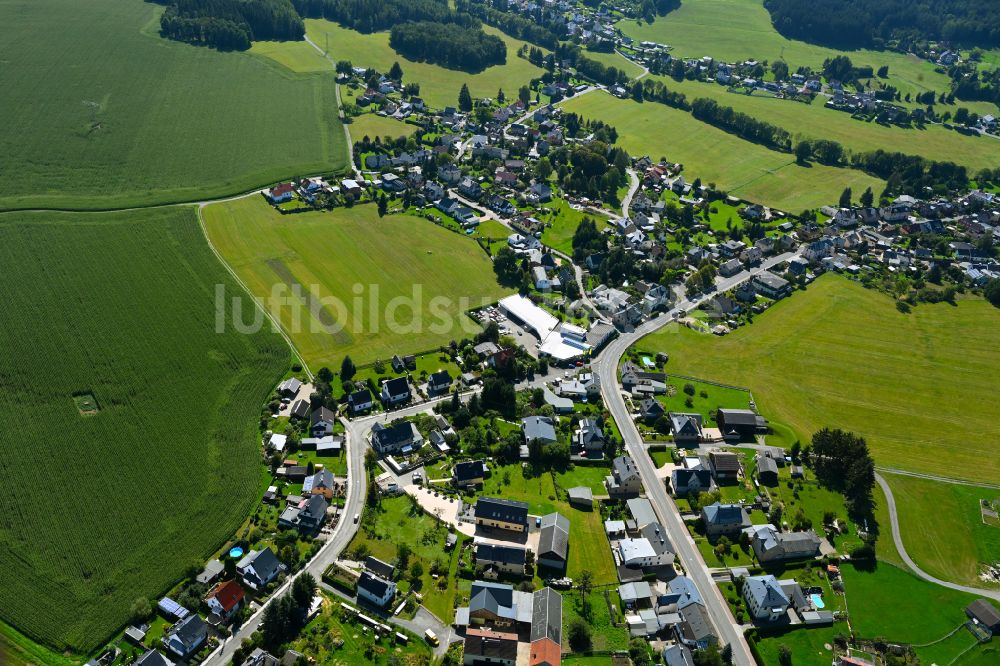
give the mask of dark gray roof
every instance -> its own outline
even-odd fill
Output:
[[[358,405],[367,404],[372,401],[372,396],[370,390],[366,388],[355,392],[351,393],[348,399],[348,403],[352,408]]]
[[[486,543],[482,543],[477,546],[476,554],[477,562],[493,562],[523,566],[526,561],[526,552],[524,548],[520,547]]]
[[[984,599],[977,599],[969,605],[966,609],[967,614],[981,622],[983,624],[992,629],[1000,628],[1000,611],[988,601]]]
[[[762,456],[757,458],[757,468],[758,474],[769,473],[776,475],[778,474],[778,468],[776,462],[771,458]]]
[[[557,438],[554,426],[550,418],[541,416],[533,416],[522,419],[522,424],[524,432],[525,441],[530,442],[536,439],[549,442],[556,442]]]
[[[207,635],[208,629],[206,625],[199,615],[193,613],[186,618],[175,625],[168,633],[169,636],[175,636],[187,650],[193,650]]]
[[[277,572],[280,568],[281,564],[269,546],[266,548],[260,551],[253,551],[239,562],[237,566],[244,566],[247,564],[254,570],[260,580],[266,580]]]
[[[482,636],[475,632],[471,632],[465,639],[464,646],[464,653],[469,657],[478,657],[483,659],[474,659],[473,664],[488,664],[494,660],[501,661],[513,661],[517,659],[518,640],[497,636]]]
[[[409,386],[406,377],[398,377],[396,378],[389,379],[384,382],[384,386],[388,391],[390,395],[397,395],[409,392]]]
[[[712,466],[716,471],[733,472],[738,472],[740,468],[740,460],[738,455],[730,452],[716,451],[710,451],[709,456]]]
[[[394,577],[395,567],[373,556],[369,556],[365,558],[364,564],[365,568],[371,571],[377,575],[390,580]]]
[[[568,553],[569,529],[569,521],[559,513],[553,513],[542,517],[542,525],[539,540],[539,557],[549,559],[556,558],[565,561]]]
[[[478,610],[486,610],[500,616],[515,619],[516,615],[513,599],[513,589],[510,585],[480,581],[475,581],[472,586],[470,594],[469,610],[470,614]]]
[[[401,421],[387,426],[377,422],[372,428],[372,432],[373,438],[377,440],[378,445],[384,448],[389,448],[403,444],[408,444],[413,442],[419,434],[413,422]]]
[[[706,523],[714,525],[737,525],[750,526],[750,520],[745,510],[741,505],[735,504],[722,504],[717,502],[702,508],[702,515]]]
[[[530,637],[531,642],[545,638],[549,638],[557,644],[561,644],[562,612],[562,596],[550,587],[545,587],[533,593],[533,604]]]
[[[621,482],[639,475],[634,463],[630,456],[619,456],[614,459],[612,465],[613,475]]]
[[[297,417],[304,418],[309,415],[309,404],[306,400],[299,399],[294,402],[290,410],[290,414]]]
[[[475,517],[526,525],[529,505],[527,503],[499,498],[479,497],[475,507]]]
[[[473,479],[482,478],[485,476],[486,466],[484,462],[479,459],[474,461],[466,461],[457,463],[454,467],[453,475],[455,482],[461,484]]]
[[[429,376],[429,383],[433,385],[445,384],[446,383],[450,384],[452,380],[450,373],[446,370],[439,370]]]
[[[151,649],[145,653],[138,659],[135,662],[136,666],[174,666],[174,663],[157,650]]]
[[[705,608],[700,604],[691,604],[680,612],[683,621],[680,626],[682,633],[686,639],[693,641],[700,641],[709,640],[715,636],[712,625]]]
[[[679,484],[690,485],[690,479],[695,476],[702,487],[708,487],[711,482],[711,475],[710,470],[700,469],[675,468],[672,472]]]
[[[739,425],[756,426],[758,422],[758,415],[750,409],[719,409],[718,413],[724,420],[727,425]]]
[[[368,571],[364,571],[359,578],[358,583],[358,589],[367,591],[374,596],[380,598],[386,595],[387,591],[392,587],[393,583]]]
[[[336,418],[334,412],[325,407],[320,407],[317,409],[313,410],[311,417],[311,424],[315,425],[322,421],[334,423]]]

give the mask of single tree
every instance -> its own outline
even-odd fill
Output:
[[[861,206],[865,208],[869,208],[873,206],[874,200],[874,196],[870,186],[862,193],[859,199]]]
[[[356,375],[356,366],[349,355],[344,357],[341,366],[340,372],[342,380],[350,380]]]
[[[840,208],[850,208],[852,200],[852,190],[850,187],[846,187],[840,196],[839,203]]]
[[[469,90],[467,84],[463,84],[458,96],[458,101],[459,109],[463,112],[470,112],[473,108],[473,101]]]

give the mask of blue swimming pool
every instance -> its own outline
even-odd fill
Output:
[[[824,609],[825,605],[821,595],[817,594],[811,594],[810,597],[812,602],[817,609]]]
[[[243,556],[244,552],[243,548],[237,546],[232,548],[229,552],[230,558],[235,559],[241,558]]]

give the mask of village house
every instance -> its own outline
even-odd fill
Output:
[[[717,413],[717,422],[720,430],[727,441],[736,440],[751,439],[759,434],[766,434],[768,427],[767,420],[751,410],[745,409],[719,409]]]
[[[702,507],[701,516],[706,534],[710,540],[715,541],[721,536],[725,536],[733,540],[739,537],[742,530],[751,526],[751,521],[745,509],[740,504],[723,504],[717,502],[713,504]]]
[[[242,558],[236,565],[236,569],[244,584],[254,590],[261,590],[277,577],[286,567],[278,560],[269,546],[261,550],[253,550]]]
[[[329,502],[322,494],[314,494],[294,504],[289,504],[279,517],[278,522],[279,526],[297,530],[303,534],[312,534],[319,530],[325,520]]]
[[[552,513],[541,517],[540,522],[540,532],[536,560],[539,566],[560,571],[564,571],[567,563],[569,543],[569,532],[570,524],[568,519],[558,513]]]
[[[784,616],[788,610],[790,603],[788,598],[776,578],[772,575],[746,577],[743,584],[743,596],[750,615],[757,622],[773,622]]]
[[[210,611],[221,619],[223,623],[228,623],[232,618],[243,606],[243,601],[246,593],[236,580],[229,580],[218,584],[205,596],[205,601]]]
[[[641,493],[643,488],[640,476],[631,457],[627,456],[618,456],[612,461],[611,475],[605,476],[605,486],[609,495],[613,499],[636,497]]]
[[[166,632],[161,640],[168,651],[183,659],[187,658],[197,652],[204,644],[208,635],[208,627],[197,613],[192,613],[184,619],[175,624]]]
[[[488,473],[488,469],[485,462],[478,460],[460,462],[455,464],[452,470],[452,483],[459,488],[477,487],[482,486]]]
[[[399,421],[387,426],[380,422],[374,424],[371,431],[371,442],[376,451],[382,455],[393,453],[408,453],[419,448],[423,445],[423,437],[412,422],[406,421]]]
[[[525,445],[529,445],[536,440],[543,445],[549,445],[558,442],[553,419],[549,417],[541,416],[530,416],[522,419],[522,427],[524,434]]]
[[[713,488],[714,484],[712,476],[710,471],[706,469],[691,469],[676,467],[671,471],[671,488],[676,497],[695,496],[702,492],[708,492]]]
[[[311,434],[315,437],[322,437],[330,435],[333,433],[336,417],[333,411],[325,407],[320,407],[312,411],[311,418]]]
[[[815,557],[819,552],[821,541],[814,531],[786,532],[781,532],[774,526],[770,524],[764,525],[754,525],[743,530],[750,538],[750,543],[758,562],[762,565],[775,562]]]
[[[358,600],[368,603],[378,608],[386,608],[392,601],[396,592],[396,586],[395,582],[383,578],[374,574],[369,571],[364,571],[360,576],[357,583]]]
[[[374,401],[370,390],[366,388],[351,393],[348,398],[348,409],[353,416],[371,410],[374,406]]]
[[[485,569],[483,576],[496,578],[496,573],[523,576],[527,557],[525,548],[518,546],[483,542],[476,545],[475,557],[477,570],[481,568]]]
[[[679,445],[697,444],[701,440],[702,434],[702,415],[699,413],[686,413],[670,412],[668,415],[674,440]]]
[[[411,392],[409,384],[405,377],[398,377],[387,379],[382,382],[380,395],[382,402],[388,406],[396,406],[408,402],[411,398]]]

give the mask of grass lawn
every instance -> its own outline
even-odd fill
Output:
[[[345,353],[358,364],[431,349],[479,330],[479,325],[465,315],[465,310],[499,299],[505,292],[496,283],[489,259],[476,243],[413,215],[389,215],[380,219],[373,204],[282,217],[257,196],[205,207],[203,214],[210,240],[257,297],[267,300],[275,288],[289,294],[297,285],[303,294],[293,305],[280,307],[280,320],[309,366],[338,368]]]
[[[978,577],[980,565],[1000,563],[1000,527],[983,524],[978,502],[982,499],[993,500],[1000,498],[1000,490],[979,487],[950,484],[886,473],[885,478],[889,483],[896,501],[903,538],[908,554],[927,572],[942,579],[972,586],[986,586]]]
[[[850,114],[824,107],[825,97],[817,97],[812,104],[779,99],[762,93],[751,95],[727,92],[726,88],[713,82],[686,81],[678,82],[669,77],[658,77],[668,89],[685,93],[691,101],[699,97],[715,99],[721,104],[786,129],[796,140],[803,138],[835,140],[851,152],[863,152],[880,148],[890,151],[898,150],[940,161],[951,161],[969,167],[971,174],[982,168],[995,168],[1000,165],[1000,153],[990,137],[970,136],[946,129],[940,125],[927,125],[925,129],[906,129],[853,119]]]
[[[848,633],[847,624],[839,623],[829,627],[820,627],[810,628],[798,627],[782,633],[770,632],[753,639],[763,660],[765,666],[776,666],[780,663],[778,653],[780,645],[785,645],[791,649],[793,664],[804,666],[814,664],[828,665],[832,659],[832,651],[825,649],[825,644],[833,645],[835,635]]]
[[[4,177],[0,183],[0,208],[52,207],[100,209],[192,200],[241,192],[299,174],[340,171],[347,165],[345,141],[337,115],[332,68],[328,75],[296,74],[254,55],[201,48],[158,37],[160,6],[138,0],[1,0],[0,12],[11,18],[0,27],[0,87],[6,92],[0,99],[0,115],[11,129],[0,140]]]
[[[908,315],[899,314],[890,298],[833,274],[818,279],[804,292],[798,292],[724,338],[701,334],[674,325],[642,340],[636,348],[670,353],[666,370],[751,387],[759,410],[791,428],[805,442],[817,430],[829,424],[865,435],[879,464],[940,474],[942,460],[949,460],[948,473],[973,480],[994,480],[1000,476],[1000,461],[992,452],[1000,430],[992,418],[992,395],[1000,359],[1000,313],[984,300],[963,300],[957,305],[921,305]]]
[[[595,495],[606,495],[607,491],[604,485],[604,480],[611,472],[609,466],[593,465],[579,465],[575,465],[571,471],[556,473],[556,483],[565,490],[578,486],[589,487]]]
[[[350,614],[343,612],[340,598],[333,595],[326,595],[324,606],[319,615],[301,631],[298,638],[291,643],[290,648],[310,656],[318,666],[338,666],[350,664],[403,664],[407,666],[430,663],[433,649],[420,637],[411,635],[411,640],[405,645],[399,644],[393,635],[377,639],[367,627]]]
[[[363,544],[370,554],[392,564],[397,558],[399,544],[408,544],[411,549],[410,561],[420,558],[424,568],[419,591],[423,596],[423,604],[440,619],[447,623],[453,619],[454,602],[457,590],[455,573],[464,538],[459,534],[459,543],[450,553],[443,548],[448,531],[442,523],[418,508],[414,509],[410,498],[407,494],[383,499],[378,507],[368,506],[359,531],[348,548],[354,551]],[[431,565],[436,559],[448,566],[449,574],[434,581],[430,571]],[[444,588],[437,587],[440,582],[446,583]]]
[[[883,637],[889,640],[923,645],[942,637],[966,620],[964,608],[977,597],[926,582],[905,571],[891,565],[880,563],[874,572],[860,571],[847,563],[841,566],[852,627],[859,637],[870,638]]]
[[[657,400],[666,407],[667,412],[688,412],[701,414],[706,427],[715,427],[714,421],[710,418],[710,414],[720,408],[747,409],[749,405],[749,395],[747,391],[719,386],[694,380],[683,379],[671,376],[667,376],[668,394],[656,395]],[[684,390],[687,385],[694,386],[694,395],[689,396]],[[691,400],[691,407],[687,406],[687,400]],[[672,391],[669,387],[673,387],[673,395],[668,395]]]
[[[541,240],[546,245],[571,256],[573,251],[572,240],[577,228],[586,216],[594,220],[599,231],[607,228],[608,220],[605,216],[589,214],[570,207],[564,199],[556,197],[545,206],[546,211],[537,213],[536,218],[550,225],[544,229]]]
[[[261,457],[257,423],[261,407],[291,362],[287,344],[271,331],[238,333],[225,313],[218,329],[213,299],[216,285],[237,289],[204,240],[193,209],[176,207],[123,213],[11,213],[0,215],[0,258],[11,272],[0,285],[0,298],[9,316],[0,330],[0,376],[4,385],[19,389],[0,391],[0,430],[5,482],[0,489],[0,507],[19,518],[0,527],[0,618],[31,638],[59,650],[88,654],[125,623],[137,597],[154,598],[174,585],[194,561],[204,561],[244,523],[261,497]],[[75,489],[72,510],[57,510],[37,501],[37,489],[50,484]],[[83,392],[94,397],[97,413],[82,415],[71,396]]]
[[[630,636],[625,626],[615,627],[612,622],[608,601],[604,598],[603,589],[597,588],[584,599],[578,591],[563,592],[563,653],[570,651],[568,637],[570,624],[579,619],[590,626],[592,638],[591,649],[597,651],[627,650]],[[610,590],[611,603],[616,609],[621,606],[616,587]],[[605,656],[605,665],[609,658]]]
[[[619,145],[634,156],[648,155],[653,161],[662,157],[683,164],[686,179],[699,178],[739,197],[796,213],[802,209],[835,202],[846,186],[860,193],[870,186],[875,193],[884,190],[884,182],[856,170],[813,165],[806,167],[797,165],[793,156],[752,143],[697,120],[689,113],[655,103],[639,103],[629,99],[619,99],[603,92],[595,92],[570,99],[561,106],[588,119],[600,119],[617,128],[619,135]]]
[[[507,46],[507,62],[503,65],[491,67],[477,74],[448,69],[436,65],[409,61],[389,47],[389,32],[363,34],[322,19],[306,19],[307,35],[320,47],[326,49],[333,60],[349,60],[356,66],[372,67],[381,72],[387,72],[394,62],[399,62],[403,70],[403,83],[420,83],[420,96],[433,108],[456,105],[458,93],[463,83],[467,84],[473,98],[495,97],[501,87],[509,98],[514,98],[520,86],[541,75],[543,71],[515,54],[525,42],[511,38],[495,28],[483,25],[484,31],[502,38]]]
[[[557,511],[570,520],[569,554],[566,575],[577,580],[581,571],[588,569],[594,574],[595,585],[617,582],[614,564],[609,545],[604,535],[603,521],[598,510],[588,511],[579,510],[570,506],[567,500],[559,499],[550,472],[526,479],[519,464],[493,468],[491,477],[486,480],[481,495],[528,502],[531,515],[541,515]],[[601,467],[589,467],[577,466],[573,471],[559,478],[568,480],[588,477],[595,474],[594,470],[605,470]],[[567,489],[571,487],[560,480],[560,485]],[[572,485],[582,485],[577,481],[573,481]]]
[[[671,53],[674,57],[701,57],[707,55],[726,62],[735,62],[750,59],[773,61],[784,58],[792,71],[802,65],[820,69],[824,60],[843,53],[834,49],[785,38],[775,30],[762,0],[684,0],[680,8],[650,24],[638,25],[635,20],[621,21],[617,27],[637,41],[648,40],[669,44],[674,47]],[[882,65],[889,65],[889,79],[885,82],[895,86],[903,95],[929,90],[948,91],[948,76],[934,71],[935,65],[919,58],[898,53],[857,50],[846,53],[855,65],[870,65],[876,70]]]
[[[382,116],[372,113],[366,113],[352,118],[348,126],[354,141],[359,141],[366,136],[373,140],[377,137],[389,137],[394,139],[403,136],[409,136],[417,130],[416,126],[396,119]]]

